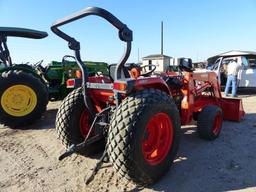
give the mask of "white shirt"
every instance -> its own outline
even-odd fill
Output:
[[[236,62],[235,61],[231,61],[228,65],[227,67],[227,71],[228,75],[232,75],[237,76],[239,71],[241,67],[241,65],[240,65]]]

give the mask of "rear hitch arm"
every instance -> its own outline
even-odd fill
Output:
[[[97,113],[95,117],[87,135],[83,142],[79,144],[75,145],[74,144],[69,147],[66,152],[59,156],[59,158],[58,158],[60,161],[69,156],[73,154],[74,153],[81,151],[89,145],[103,138],[104,134],[99,134],[94,136],[90,138],[89,137],[93,128],[94,127],[96,123],[98,118],[102,115],[112,109],[110,108],[112,107],[106,107],[106,108],[101,111],[102,112]]]
[[[85,177],[85,184],[88,185],[92,180],[93,182],[93,180],[95,176],[101,168],[102,164],[107,161],[105,160],[109,158],[106,157],[108,157],[107,155],[107,151],[105,150],[102,155],[100,159],[96,164],[94,168],[92,169],[91,173],[86,176],[88,177]]]
[[[102,137],[102,135],[98,134],[100,135],[97,135],[77,145],[74,145],[74,144],[70,146],[66,152],[59,156],[59,158],[58,158],[60,161],[67,157],[72,155],[74,153],[81,151],[89,145],[101,139]]]

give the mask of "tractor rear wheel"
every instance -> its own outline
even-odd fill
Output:
[[[40,79],[36,77],[32,74],[19,70],[7,71],[0,74],[0,123],[4,124],[13,128],[27,125],[40,118],[43,112],[45,112],[48,101],[48,91],[46,86]]]
[[[219,135],[221,131],[222,126],[223,116],[221,108],[217,106],[213,105],[206,105],[199,114],[198,117],[197,126],[197,130],[200,138],[207,140],[212,140],[216,139]]]
[[[115,112],[111,120],[107,142],[107,150],[110,161],[114,166],[115,170],[122,176],[139,184],[145,185],[150,184],[156,181],[168,171],[176,155],[178,149],[180,137],[180,119],[178,110],[173,99],[167,93],[154,89],[146,89],[137,92],[124,99]]]
[[[63,100],[61,105],[57,113],[56,122],[56,129],[58,137],[62,142],[65,147],[68,148],[73,144],[78,144],[84,141],[84,140],[87,135],[93,120],[90,116],[90,114],[85,106],[82,92],[82,88],[78,88],[73,91]],[[81,154],[86,155],[91,155],[96,153],[103,149],[105,145],[105,140],[103,139],[88,146],[85,151],[81,151]],[[95,134],[92,131],[91,135]]]

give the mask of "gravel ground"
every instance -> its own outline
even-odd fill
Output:
[[[199,192],[212,191],[256,191],[256,138],[256,95],[242,95],[246,115],[243,121],[239,123],[231,122],[224,122],[222,132],[220,136],[217,140],[209,142],[199,139],[195,131],[195,126],[191,125],[182,128],[182,136],[180,148],[177,157],[170,171],[157,184],[144,188],[135,187],[135,185],[117,177],[112,167],[108,164],[104,164],[104,166],[95,177],[94,181],[87,186],[84,183],[84,177],[97,161],[100,155],[90,158],[74,155],[60,162],[57,159],[59,154],[65,150],[56,138],[56,134],[54,128],[55,115],[60,102],[53,102],[48,105],[48,110],[43,118],[34,124],[28,127],[24,130],[14,130],[0,125],[0,192],[24,191],[28,192],[60,191],[72,192],[79,191],[136,191],[140,190],[145,191],[182,191],[186,192],[191,191]]]

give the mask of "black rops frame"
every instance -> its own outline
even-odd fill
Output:
[[[115,77],[114,81],[121,78],[121,70],[123,70],[125,64],[130,54],[131,50],[132,35],[132,31],[116,17],[106,10],[101,8],[95,7],[89,7],[72,15],[57,21],[52,25],[51,30],[57,35],[68,42],[69,43],[69,47],[70,49],[75,51],[75,55],[77,62],[82,71],[86,82],[88,77],[86,67],[82,61],[81,59],[80,50],[80,44],[77,40],[63,32],[58,27],[90,15],[95,15],[103,18],[106,20],[119,30],[119,36],[120,40],[126,42],[126,47],[125,52],[121,60],[117,66],[116,69],[115,73]]]
[[[37,39],[41,39],[47,37],[48,35],[46,32],[35,30],[23,28],[9,27],[0,27],[0,59],[6,67],[12,67],[12,62],[9,50],[7,44],[7,37],[19,37]]]
[[[5,67],[12,66],[12,61],[11,59],[9,50],[7,46],[7,37],[4,35],[0,34],[0,59],[3,63]]]
[[[95,116],[95,112],[93,109],[91,101],[88,97],[87,95],[86,88],[86,83],[88,80],[88,73],[86,65],[82,62],[80,51],[80,42],[65,33],[58,28],[59,27],[61,26],[90,15],[93,15],[101,17],[108,21],[110,23],[119,30],[119,36],[120,40],[126,42],[126,48],[124,54],[116,68],[115,71],[114,81],[121,79],[121,73],[123,69],[124,71],[124,65],[128,59],[131,51],[131,43],[133,39],[132,35],[132,31],[123,23],[117,18],[109,12],[106,10],[101,8],[95,7],[89,7],[85,9],[78,12],[74,14],[57,21],[52,25],[51,29],[55,34],[68,42],[68,44],[69,48],[75,52],[75,57],[78,65],[81,69],[83,78],[83,83],[84,89],[83,89],[85,105],[89,110],[92,115]]]

